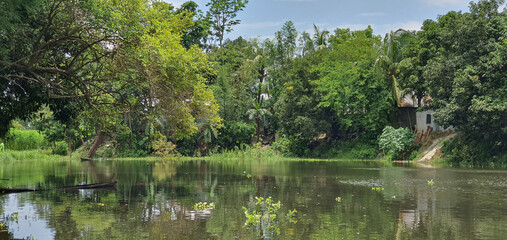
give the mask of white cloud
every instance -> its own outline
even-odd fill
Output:
[[[383,25],[383,26],[386,31],[386,32],[393,31],[400,29],[400,28],[406,30],[415,30],[417,31],[421,29],[422,23],[417,21],[408,21],[410,22],[399,23],[389,24]]]
[[[248,23],[242,23],[236,26],[235,27],[236,30],[252,30],[261,29],[278,27],[281,28],[285,22],[286,21],[268,21],[268,22]]]
[[[368,26],[368,24],[343,24],[345,25],[340,25],[335,28],[348,29],[349,29],[353,31],[360,30],[365,30]],[[374,30],[374,25],[370,24],[370,27],[371,25]]]
[[[187,1],[183,0],[165,0],[163,1],[171,4],[173,5],[173,6],[178,8],[179,7],[185,2]]]
[[[424,2],[431,5],[435,5],[440,7],[458,5],[463,5],[463,4],[467,5],[469,1],[470,0],[421,0]]]

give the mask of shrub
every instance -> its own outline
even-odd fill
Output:
[[[44,145],[44,135],[41,134],[34,130],[22,130],[14,128],[11,128],[9,132],[5,138],[5,148],[13,150],[24,150],[37,149]]]
[[[57,141],[54,146],[52,150],[52,153],[56,155],[60,155],[64,156],[67,155],[68,151],[68,143],[67,143],[64,141]]]
[[[230,150],[240,146],[243,144],[250,144],[252,138],[256,132],[256,125],[243,122],[225,122],[224,126],[220,129],[216,143],[222,150]]]
[[[155,156],[163,158],[170,158],[177,154],[175,154],[176,145],[171,142],[167,140],[167,137],[157,132],[155,141],[153,141],[152,146]]]
[[[296,156],[300,157],[305,156],[309,156],[310,154],[309,141],[306,140],[300,137],[291,137],[285,136],[281,138],[277,141],[278,142],[273,143],[273,149],[281,153],[282,155],[287,156]]]
[[[138,135],[132,132],[130,128],[124,125],[117,126],[117,132],[115,132],[112,138],[116,140],[115,144],[115,150],[114,155],[121,157],[145,157],[151,153],[152,141],[148,134],[144,134],[140,133]]]
[[[473,166],[503,166],[507,165],[507,147],[504,141],[496,141],[495,138],[482,138],[479,136],[481,135],[461,132],[457,136],[444,143],[442,150],[444,158],[454,165]]]
[[[416,135],[407,128],[400,128],[396,129],[390,126],[386,126],[383,131],[379,139],[379,147],[385,151],[392,159],[401,159],[408,155],[412,149],[415,144]]]

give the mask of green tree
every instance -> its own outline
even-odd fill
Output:
[[[318,27],[314,24],[313,26],[314,28],[314,32],[313,37],[308,33],[304,32],[302,35],[302,39],[301,39],[303,47],[303,55],[308,52],[316,51],[318,50],[325,49],[327,46],[330,32],[326,30],[323,30]]]
[[[267,120],[267,118],[271,116],[273,114],[267,109],[262,107],[263,103],[262,97],[259,102],[254,102],[254,108],[250,109],[246,112],[247,115],[249,120],[254,120],[257,127],[256,131],[257,137],[257,141],[261,141],[261,126],[266,124]]]
[[[309,146],[312,141],[322,133],[331,133],[333,124],[333,115],[328,108],[319,105],[321,98],[321,94],[315,90],[316,86],[312,82],[318,79],[318,73],[311,69],[320,63],[323,57],[324,51],[317,52],[309,53],[303,57],[294,59],[289,69],[286,73],[288,81],[284,84],[284,88],[279,98],[274,107],[274,111],[278,121],[280,133],[289,141],[289,151],[293,154],[301,156],[309,154]]]
[[[266,41],[264,45],[266,60],[268,64],[266,71],[268,73],[266,77],[266,84],[269,89],[269,93],[272,99],[271,102],[275,103],[279,97],[284,88],[284,84],[289,81],[289,80],[286,74],[289,70],[292,64],[292,60],[297,57],[297,42],[298,34],[293,22],[289,21],[284,23],[281,30],[277,31],[275,34],[275,38],[271,41]]]
[[[191,14],[193,22],[193,26],[188,27],[183,33],[183,37],[182,44],[188,49],[193,45],[197,45],[202,48],[205,48],[207,43],[207,39],[210,33],[211,22],[207,18],[202,12],[202,11],[198,9],[198,5],[193,1],[188,1],[183,3],[180,8],[176,10],[176,13],[186,12],[186,14]]]
[[[214,31],[213,34],[219,42],[219,48],[223,47],[223,42],[225,34],[232,31],[234,26],[239,24],[241,20],[236,19],[238,11],[242,11],[248,2],[248,0],[211,0],[207,5],[209,8],[208,12],[208,16],[211,20],[211,25]]]
[[[371,32],[367,29],[363,31],[347,32],[348,37],[340,36],[346,41],[335,41],[331,47],[331,51],[324,61],[313,69],[319,73],[319,79],[313,82],[317,85],[316,90],[323,95],[319,106],[332,109],[336,117],[336,121],[339,125],[341,134],[345,134],[343,138],[347,139],[353,136],[368,139],[375,139],[380,132],[388,123],[393,107],[389,103],[389,97],[388,90],[383,82],[383,79],[374,73],[374,67],[377,56],[375,48],[373,46],[379,42],[378,38],[371,35]],[[344,32],[338,30],[334,32]]]
[[[33,1],[31,5],[25,5],[14,1],[2,6],[1,11],[9,12],[10,17],[2,18],[0,41],[6,47],[2,49],[0,67],[1,86],[7,92],[11,91],[22,101],[28,102],[27,107],[10,107],[5,110],[10,116],[18,115],[23,116],[26,112],[35,111],[39,103],[50,102],[44,99],[72,99],[80,104],[87,106],[84,112],[95,125],[98,137],[96,141],[99,145],[104,134],[104,129],[112,129],[120,123],[122,114],[134,111],[151,120],[153,115],[160,115],[167,119],[168,129],[167,135],[172,139],[178,139],[192,134],[197,131],[196,119],[204,119],[217,126],[221,125],[217,106],[212,93],[207,87],[205,78],[212,70],[205,54],[195,45],[187,49],[181,45],[183,38],[182,33],[193,25],[192,18],[187,12],[173,13],[171,4],[151,4],[142,0],[133,0],[125,1],[120,4],[114,0],[87,0],[78,2],[62,0],[50,1]],[[7,105],[16,101],[16,97],[5,98]],[[36,88],[23,88],[34,84]]]
[[[455,156],[455,161],[460,162],[478,163],[488,161],[500,161],[506,152],[507,126],[507,85],[505,80],[507,76],[505,63],[507,63],[507,21],[507,14],[504,1],[490,0],[470,4],[470,13],[451,12],[439,17],[436,21],[430,20],[424,22],[420,36],[421,45],[428,52],[432,52],[427,63],[423,68],[423,75],[428,83],[428,91],[433,100],[430,105],[436,111],[434,120],[445,126],[453,125],[461,133],[447,149],[448,156]]]
[[[213,75],[211,88],[216,96],[217,101],[220,106],[220,116],[227,122],[236,122],[245,120],[245,113],[251,106],[253,100],[256,96],[254,86],[258,81],[256,74],[255,67],[251,63],[255,62],[256,55],[253,43],[241,38],[235,40],[226,42],[222,48],[210,53],[210,59],[216,62],[216,76]]]
[[[401,92],[399,87],[397,78],[399,77],[400,71],[399,67],[401,62],[404,60],[403,49],[406,45],[406,41],[404,41],[411,33],[401,29],[394,32],[390,32],[386,34],[382,43],[381,44],[377,44],[378,56],[375,63],[375,67],[380,70],[387,75],[390,79],[390,86],[394,102],[397,106],[401,106]]]

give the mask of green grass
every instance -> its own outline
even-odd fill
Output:
[[[0,152],[0,161],[9,161],[30,160],[68,160],[69,158],[68,156],[64,156],[56,155],[51,154],[51,150],[44,150],[38,149],[36,150],[21,150],[23,151],[7,150],[1,154]],[[73,159],[77,159],[79,158],[78,154],[73,154],[72,160]]]
[[[23,130],[11,128],[7,135],[3,140],[5,144],[5,149],[16,150],[28,150],[37,149],[44,145],[45,143],[44,135],[34,130]]]

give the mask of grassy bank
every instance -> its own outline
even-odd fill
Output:
[[[13,150],[5,150],[5,152],[1,153],[0,154],[0,161],[7,161],[30,160],[69,160],[69,156],[53,155],[50,150],[45,150],[37,149],[35,150],[19,150],[21,151]],[[77,154],[73,154],[72,160],[79,159],[79,155]]]

